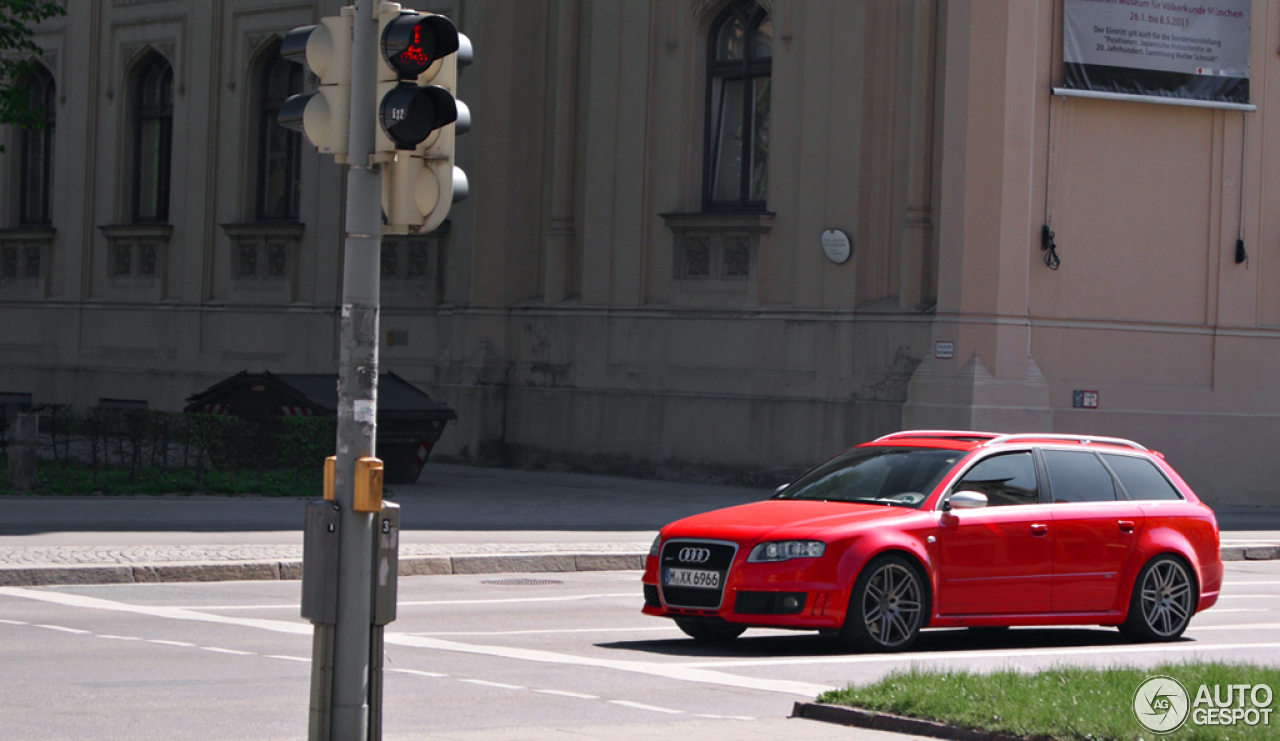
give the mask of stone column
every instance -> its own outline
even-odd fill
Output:
[[[39,414],[16,414],[10,427],[8,439],[8,479],[12,488],[19,491],[28,491],[35,486],[37,468],[37,449],[39,437]]]

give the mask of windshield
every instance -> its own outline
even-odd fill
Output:
[[[775,497],[781,499],[814,500],[867,503],[918,508],[947,472],[965,455],[964,451],[930,448],[878,447],[852,449],[824,463],[802,476]]]

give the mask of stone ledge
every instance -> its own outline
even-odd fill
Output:
[[[35,586],[253,580],[299,580],[302,573],[302,560],[261,560],[251,561],[81,565],[72,566],[52,565],[0,567],[0,586],[25,587]],[[645,553],[574,553],[534,554],[477,554],[450,556],[406,556],[399,560],[398,572],[399,576],[632,570],[643,570]]]
[[[643,570],[646,554],[579,554],[575,556],[576,571],[610,571]]]
[[[0,568],[0,586],[18,587],[63,585],[134,583],[134,567],[127,565],[110,565],[108,566],[41,566],[10,568]]]
[[[1244,556],[1245,560],[1280,560],[1280,545],[1270,545],[1266,546],[1244,547]]]
[[[452,565],[450,557],[444,556],[422,556],[417,557],[403,557],[398,560],[398,567],[397,571],[399,576],[430,575],[448,575],[453,573]]]
[[[1025,737],[984,730],[958,727],[939,722],[893,715],[843,706],[796,702],[791,716],[857,727],[958,741],[1027,741]]]
[[[1280,560],[1280,543],[1270,545],[1240,546],[1222,546],[1220,550],[1221,561],[1228,562],[1263,560]]]
[[[549,554],[535,555],[513,554],[496,554],[492,555],[452,556],[452,574],[522,573],[543,572],[570,572],[576,570],[575,554]]]

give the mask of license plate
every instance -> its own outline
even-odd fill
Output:
[[[720,573],[716,571],[697,570],[674,568],[668,568],[667,573],[666,585],[671,586],[716,589],[720,588]]]

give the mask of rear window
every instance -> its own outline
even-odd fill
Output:
[[[776,496],[780,499],[817,500],[869,503],[918,508],[948,471],[965,455],[964,451],[928,448],[890,447],[875,446],[850,450],[822,464],[802,476]]]
[[[1078,502],[1113,501],[1117,498],[1113,478],[1094,453],[1085,451],[1044,450],[1043,453],[1054,502]]]
[[[1130,499],[1146,501],[1157,500],[1178,500],[1182,498],[1174,487],[1165,477],[1154,463],[1143,458],[1125,455],[1103,454],[1103,457],[1119,479]]]

